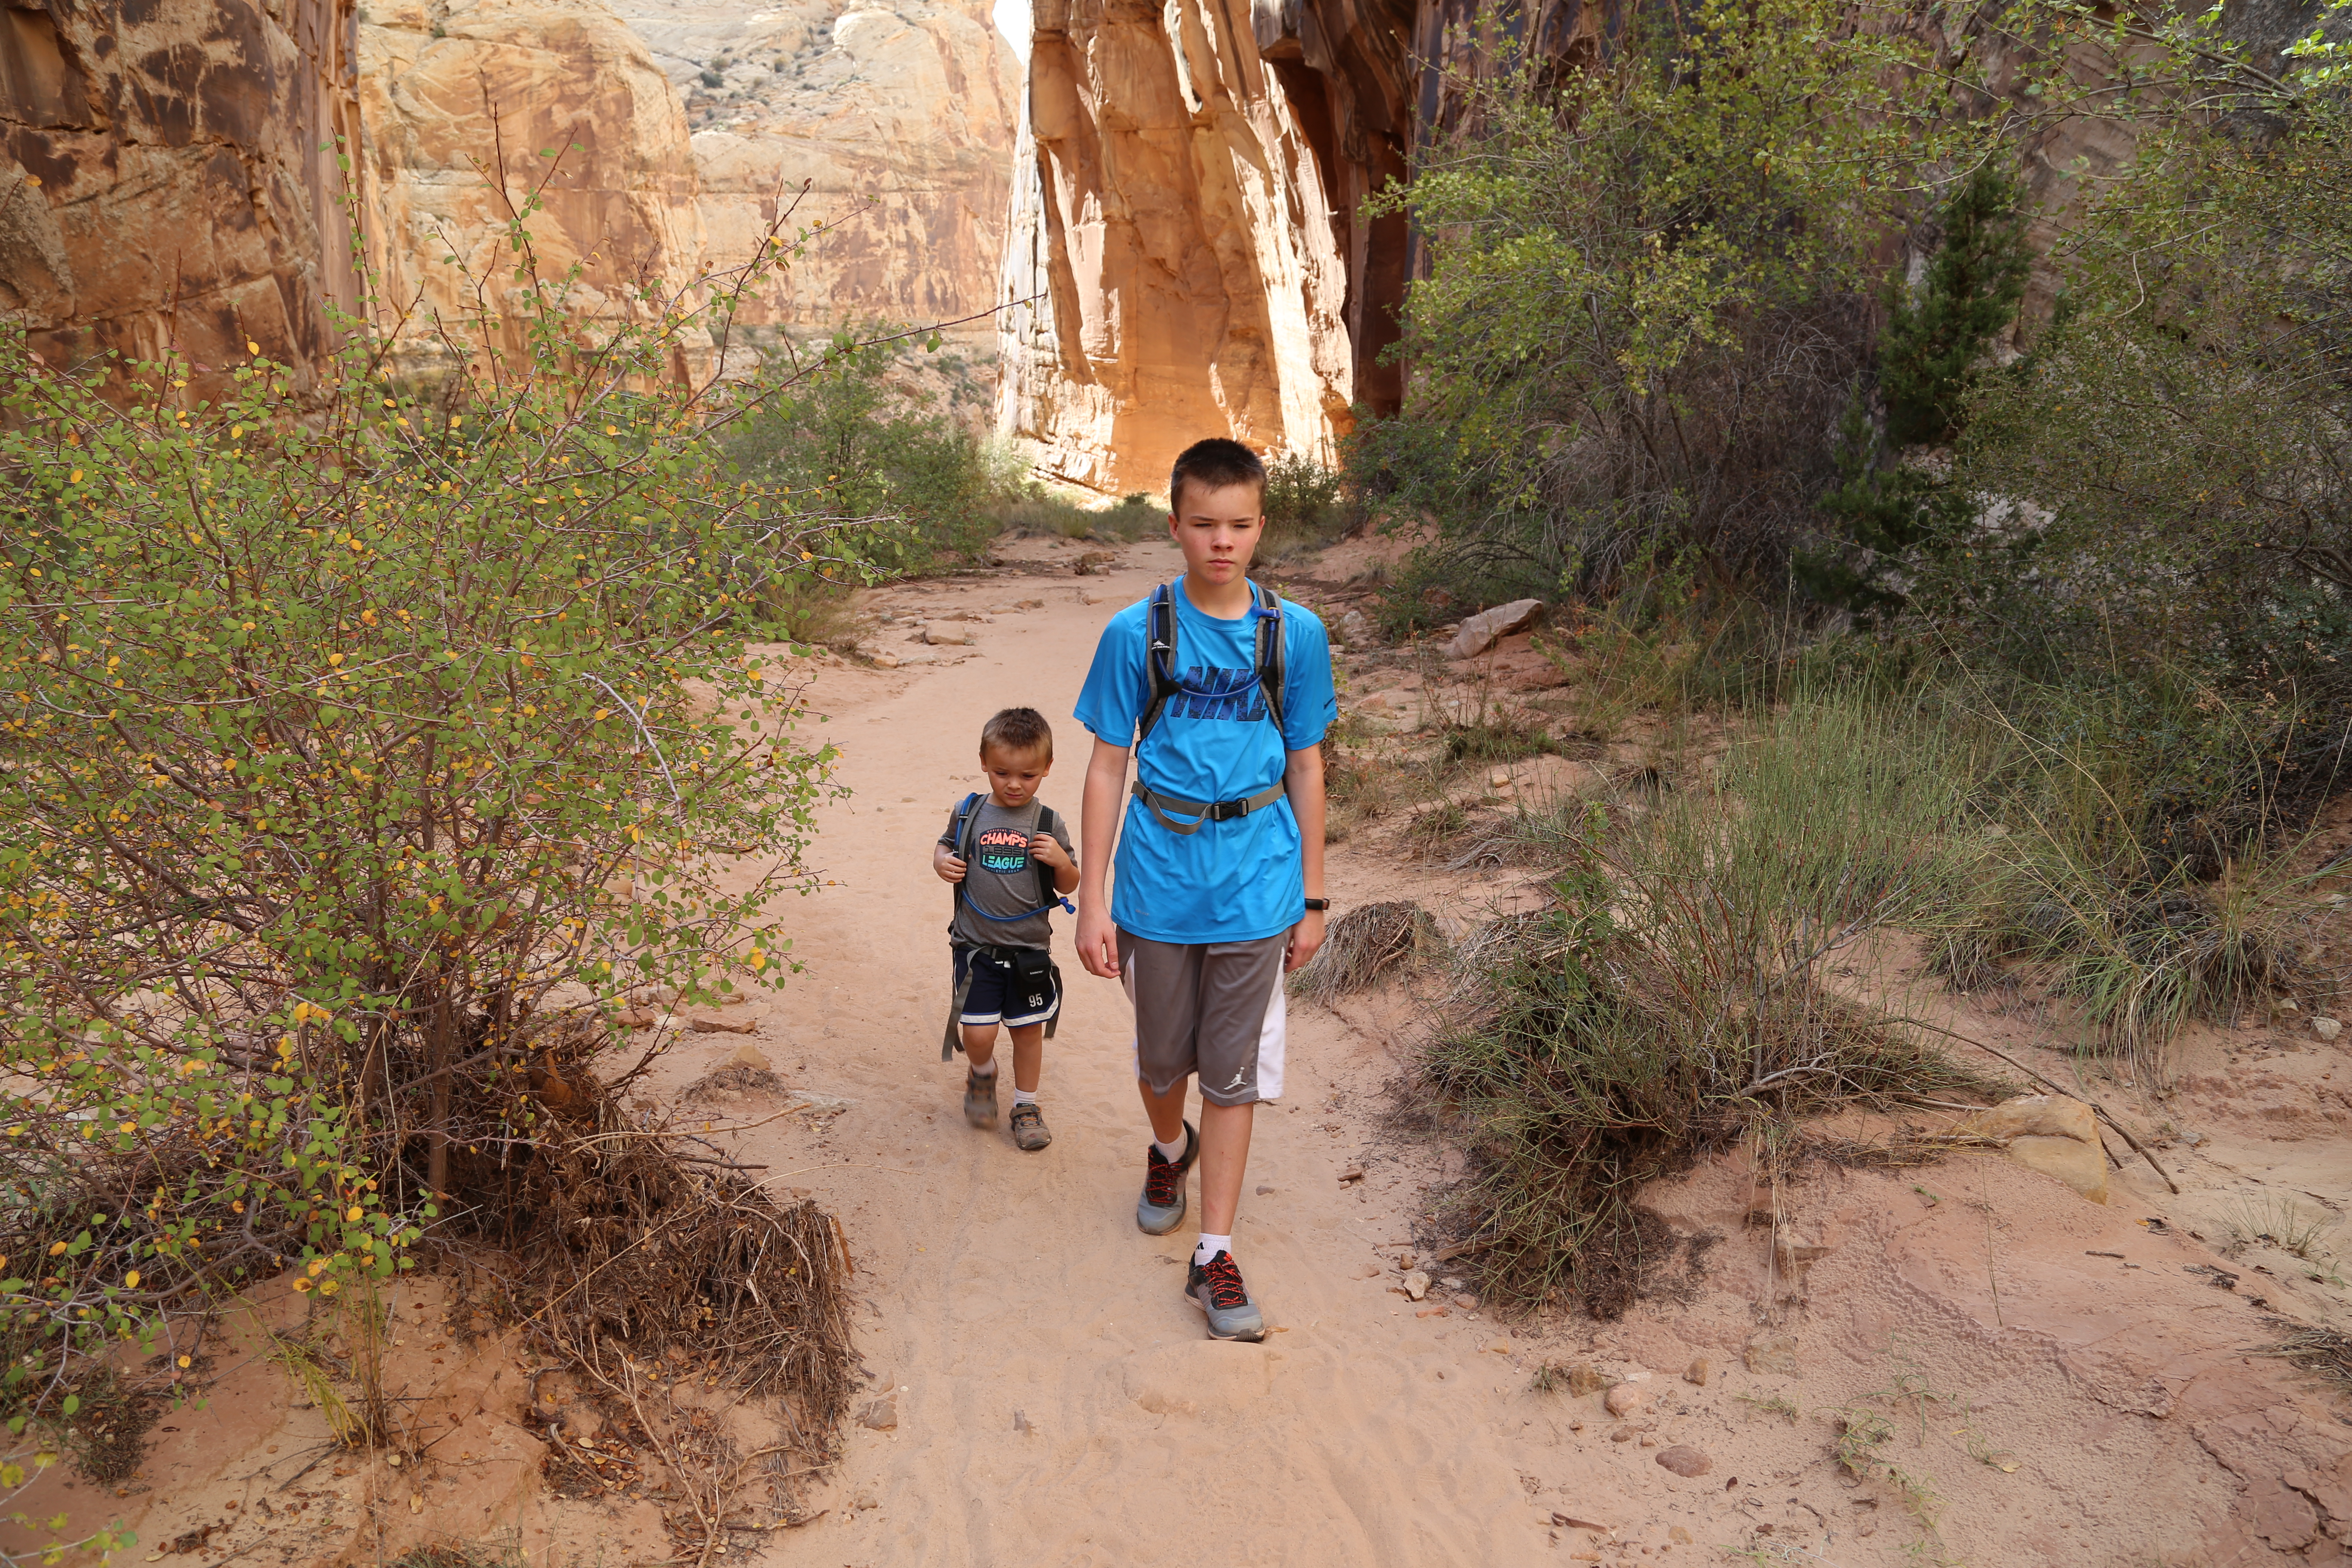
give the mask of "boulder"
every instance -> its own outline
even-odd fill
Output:
[[[1531,598],[1517,600],[1480,612],[1462,621],[1446,650],[1448,657],[1456,660],[1476,657],[1491,649],[1500,639],[1528,627],[1544,609],[1543,601]]]
[[[2053,1176],[2092,1202],[2105,1204],[2108,1198],[2107,1164],[2092,1107],[2084,1102],[2061,1094],[2036,1094],[2017,1097],[1964,1120],[1955,1131],[2000,1142],[2009,1159]]]

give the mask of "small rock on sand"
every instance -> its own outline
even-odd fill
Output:
[[[1708,1474],[1712,1467],[1710,1458],[1701,1451],[1681,1444],[1664,1448],[1656,1456],[1656,1463],[1675,1474],[1688,1479]]]
[[[725,1033],[743,1035],[753,1034],[758,1031],[757,1020],[729,1021],[696,1017],[688,1020],[689,1029],[695,1033]]]
[[[1962,1132],[2002,1141],[2008,1158],[2056,1177],[2092,1202],[2107,1202],[2107,1167],[2093,1111],[2087,1103],[2062,1094],[2021,1095],[1967,1119],[1956,1129]]]
[[[1588,1363],[1578,1363],[1569,1369],[1567,1384],[1572,1395],[1582,1397],[1600,1392],[1606,1384],[1606,1380],[1596,1368]]]
[[[885,1431],[894,1430],[898,1424],[895,1392],[869,1401],[858,1411],[857,1419],[860,1426],[871,1430]]]
[[[2337,1038],[2342,1029],[2341,1021],[2334,1017],[2322,1016],[2314,1017],[2311,1021],[2314,1033],[2323,1042],[2332,1042]]]
[[[1639,1386],[1631,1383],[1621,1383],[1610,1388],[1604,1399],[1604,1405],[1610,1415],[1621,1417],[1629,1415],[1641,1408],[1644,1401],[1643,1392]]]
[[[768,1073],[773,1070],[772,1062],[755,1047],[744,1046],[730,1054],[721,1065],[722,1068],[747,1068],[756,1072]]]
[[[895,655],[885,652],[879,652],[871,656],[871,663],[877,668],[887,669],[899,668],[902,661]]]
[[[1543,609],[1543,602],[1530,598],[1498,605],[1471,616],[1462,622],[1445,652],[1454,659],[1469,658],[1487,651],[1503,637],[1527,627]]]
[[[1478,1300],[1475,1295],[1465,1291],[1454,1293],[1452,1299],[1454,1305],[1465,1310],[1475,1310],[1478,1304]]]
[[[925,627],[923,634],[924,641],[934,646],[972,646],[976,640],[969,628],[950,626],[933,622]]]
[[[1716,1373],[1711,1358],[1702,1356],[1694,1359],[1685,1369],[1683,1374],[1684,1381],[1700,1386],[1707,1385]]]
[[[1409,1272],[1403,1277],[1402,1287],[1410,1298],[1418,1302],[1425,1298],[1431,1284],[1430,1277],[1423,1270],[1415,1269]]]
[[[1378,638],[1370,622],[1360,610],[1350,608],[1339,617],[1339,628],[1342,645],[1349,648],[1364,648],[1374,645]]]
[[[1749,1373],[1795,1375],[1799,1370],[1796,1341],[1789,1334],[1758,1334],[1751,1338],[1743,1349],[1743,1360]]]

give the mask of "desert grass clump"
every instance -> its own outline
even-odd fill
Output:
[[[1645,812],[1574,817],[1549,907],[1473,943],[1419,1064],[1418,1083],[1469,1155],[1472,1170],[1455,1194],[1454,1221],[1479,1261],[1484,1294],[1525,1306],[1574,1297],[1601,1318],[1622,1314],[1674,1240],[1636,1202],[1643,1184],[1684,1170],[1707,1152],[1802,1114],[1860,1100],[1991,1095],[1996,1086],[1829,989],[1823,972],[1833,956],[1952,896],[1980,854],[1968,812],[1979,756],[1900,705],[1832,693],[1757,727],[1705,784],[1671,795]]]
[[[2120,1058],[2156,1085],[2164,1082],[2166,1047],[2190,1019],[2232,1022],[2304,978],[2298,920],[2309,900],[2275,811],[2258,809],[2231,853],[2221,853],[2210,833],[2182,828],[2183,763],[2119,731],[2105,713],[2042,700],[2042,711],[1974,721],[2006,753],[1987,788],[1986,811],[2000,817],[1979,884],[1935,922],[1929,965],[1963,990],[2013,973],[2033,976],[2080,1007],[2086,1050]],[[2231,773],[2219,741],[2197,746],[2208,773]]]
[[[1376,902],[1351,910],[1334,922],[1315,958],[1290,979],[1293,994],[1327,1006],[1342,995],[1364,990],[1388,973],[1412,971],[1441,949],[1444,942],[1433,918],[1418,903],[1410,900]]]

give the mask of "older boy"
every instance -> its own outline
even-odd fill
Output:
[[[1084,785],[1077,945],[1081,963],[1094,975],[1123,978],[1135,1012],[1138,1085],[1153,1135],[1136,1219],[1146,1234],[1167,1234],[1184,1219],[1186,1174],[1197,1160],[1202,1171],[1202,1229],[1184,1287],[1215,1339],[1263,1340],[1266,1327],[1233,1257],[1233,1237],[1256,1103],[1279,1098],[1284,1074],[1284,973],[1306,963],[1323,941],[1325,794],[1318,744],[1337,712],[1327,633],[1317,616],[1252,584],[1245,574],[1263,530],[1264,466],[1238,442],[1211,438],[1187,448],[1171,472],[1170,531],[1186,561],[1183,578],[1117,614],[1102,636],[1076,713],[1096,739]],[[1103,897],[1132,746],[1138,773],[1118,841],[1115,898]],[[1198,1076],[1203,1103],[1197,1132],[1183,1118],[1188,1078]]]

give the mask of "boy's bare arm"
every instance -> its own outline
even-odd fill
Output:
[[[1305,896],[1313,900],[1325,897],[1325,839],[1327,807],[1322,754],[1319,746],[1286,752],[1284,784],[1301,837],[1302,867]],[[1325,940],[1326,914],[1322,910],[1307,910],[1293,931],[1286,953],[1285,970],[1295,970],[1307,963]]]
[[[945,844],[934,844],[933,870],[942,880],[951,883],[960,883],[965,877],[967,868],[966,862],[959,857]]]
[[[1080,847],[1079,910],[1076,940],[1079,961],[1089,973],[1104,978],[1117,978],[1119,973],[1117,933],[1104,893],[1126,785],[1129,750],[1097,738],[1087,766],[1082,797]]]

